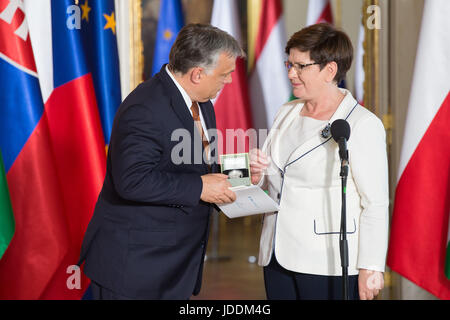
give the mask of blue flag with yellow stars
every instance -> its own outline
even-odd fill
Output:
[[[152,76],[159,72],[163,65],[169,62],[169,56],[170,50],[180,30],[184,24],[184,19],[180,0],[161,0],[159,19],[157,29],[157,34],[155,44],[154,55],[152,67]]]
[[[116,32],[116,20],[114,0],[80,0],[79,5],[81,9],[82,19],[81,29],[89,69],[92,73],[96,96],[106,145],[109,145],[111,131],[114,117],[121,101],[120,71]]]

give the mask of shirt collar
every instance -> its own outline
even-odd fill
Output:
[[[180,92],[189,110],[192,105],[192,100],[184,89],[177,81],[171,72],[168,67],[168,65],[166,65],[165,69],[168,74],[175,84]]]

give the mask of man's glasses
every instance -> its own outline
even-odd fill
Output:
[[[297,74],[300,74],[303,70],[305,68],[309,66],[321,64],[317,62],[308,64],[301,64],[295,63],[293,64],[288,61],[285,61],[285,66],[288,72],[289,72],[293,67]]]

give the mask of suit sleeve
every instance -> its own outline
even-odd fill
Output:
[[[149,114],[149,108],[141,105],[132,105],[122,113],[118,120],[114,139],[111,143],[111,161],[113,181],[116,190],[121,197],[128,200],[140,202],[145,202],[158,205],[196,206],[199,202],[203,185],[200,175],[196,173],[173,173],[163,172],[156,169],[162,159],[164,135],[160,121],[153,114]]]
[[[388,170],[385,129],[381,121],[374,116],[369,116],[362,119],[355,127],[349,140],[349,159],[353,177],[355,183],[361,198],[361,205],[363,208],[360,219],[360,226],[358,256],[357,267],[371,270],[384,272],[388,240],[389,203]]]

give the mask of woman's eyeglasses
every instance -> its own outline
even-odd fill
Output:
[[[304,68],[314,65],[320,64],[322,64],[317,62],[308,64],[300,64],[296,63],[292,64],[291,62],[287,61],[285,61],[285,66],[288,72],[293,68],[297,73],[298,74],[302,72]]]

